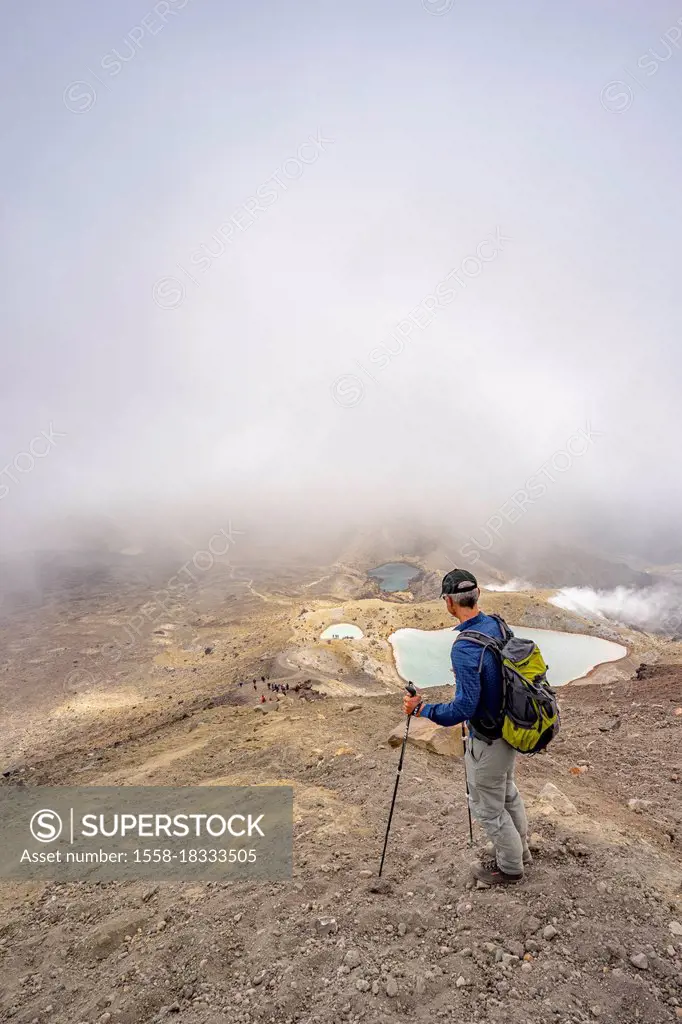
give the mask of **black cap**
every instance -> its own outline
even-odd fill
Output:
[[[472,591],[478,587],[477,581],[474,575],[467,570],[459,569],[453,569],[443,577],[441,591],[441,597],[448,595],[454,596]]]

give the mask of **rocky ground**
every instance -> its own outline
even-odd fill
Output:
[[[544,755],[519,759],[518,782],[528,804],[535,861],[522,885],[503,890],[474,888],[467,868],[485,841],[475,825],[475,848],[469,848],[462,762],[409,747],[381,881],[377,869],[399,754],[385,742],[400,717],[400,700],[387,678],[374,696],[365,693],[351,670],[336,695],[309,701],[294,693],[256,712],[252,688],[237,686],[240,679],[300,670],[280,660],[311,643],[304,623],[318,605],[290,604],[253,584],[256,594],[191,621],[191,640],[176,643],[171,622],[141,639],[136,658],[125,662],[115,704],[104,702],[105,686],[63,688],[52,723],[34,721],[22,737],[22,762],[7,763],[3,786],[47,784],[131,785],[286,784],[295,788],[294,878],[279,883],[0,883],[0,1019],[22,1024],[136,1024],[177,1020],[193,1024],[326,1024],[395,1021],[605,1022],[657,1024],[682,1018],[682,743],[682,667],[661,661],[610,685],[570,685],[561,689],[562,734]],[[431,622],[437,607],[388,604],[374,619],[419,612]],[[104,607],[88,620],[95,652],[113,611]]]

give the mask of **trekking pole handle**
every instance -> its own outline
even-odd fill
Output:
[[[417,690],[412,682],[409,680],[405,687],[405,690],[411,698],[417,696]],[[408,719],[413,715],[418,715],[422,705],[422,702],[420,701],[412,712]],[[409,720],[408,722],[408,728],[409,726]]]

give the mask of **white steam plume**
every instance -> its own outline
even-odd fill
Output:
[[[682,590],[672,585],[662,584],[646,588],[635,588],[620,586],[610,590],[598,590],[588,587],[564,587],[549,601],[556,606],[583,615],[605,618],[652,632],[676,635],[682,630]]]
[[[483,589],[496,592],[517,592],[535,589],[533,584],[525,580],[518,578],[514,578],[504,583],[493,583],[485,584]]]

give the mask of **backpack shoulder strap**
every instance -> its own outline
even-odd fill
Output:
[[[478,664],[477,670],[480,676],[486,651],[491,650],[498,656],[501,671],[502,693],[502,705],[500,716],[502,715],[503,711],[506,693],[506,683],[502,669],[503,661],[502,649],[506,641],[503,629],[503,638],[501,639],[473,630],[467,630],[460,634],[460,638],[469,640],[481,648],[481,652]],[[490,715],[486,715],[492,727],[498,726],[501,719],[496,719]]]
[[[510,639],[515,635],[504,619],[499,615],[493,613],[490,617],[496,621],[501,631],[503,642],[505,642]]]
[[[466,630],[460,634],[460,639],[464,639],[473,643],[482,648],[478,668],[479,674],[482,668],[483,660],[486,650],[490,649],[500,654],[504,641],[475,630]]]
[[[468,640],[479,645],[495,647],[499,649],[503,644],[503,640],[475,630],[467,630],[459,634],[462,640]]]

